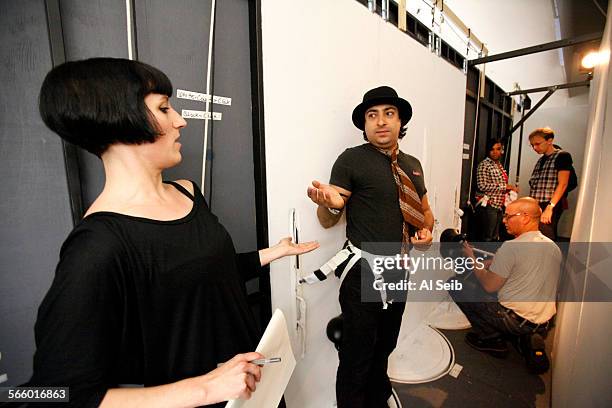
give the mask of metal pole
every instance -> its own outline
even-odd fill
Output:
[[[381,5],[382,8],[381,13],[381,17],[384,19],[382,20],[388,21],[389,19],[389,0],[382,0]]]
[[[557,88],[553,87],[552,87],[546,95],[530,110],[528,114],[521,118],[521,120],[511,129],[510,134],[514,133],[518,128],[522,126],[525,121],[556,91]]]
[[[549,86],[545,87],[533,88],[525,90],[519,90],[511,92],[504,94],[507,96],[519,95],[531,93],[547,91],[554,87],[558,90],[559,89],[566,89],[584,86],[589,86],[592,79],[590,76],[587,80],[577,82],[561,84],[557,85]]]
[[[206,167],[208,142],[209,122],[213,120],[212,113],[212,101],[213,97],[211,87],[212,65],[214,38],[216,0],[212,0],[210,21],[207,68],[206,85],[206,94],[209,95],[205,104],[205,111],[210,113],[210,117],[205,119],[204,128],[203,153],[202,156],[202,171],[201,186],[203,192],[205,188],[206,176]],[[212,189],[212,177],[211,179],[211,191]],[[212,206],[212,202],[209,202],[209,206]]]
[[[602,31],[597,33],[592,33],[572,38],[555,41],[511,51],[475,59],[468,62],[470,66],[516,57],[540,52],[579,44],[592,41],[601,40],[603,35]]]
[[[471,205],[471,199],[473,176],[474,159],[475,151],[475,146],[479,125],[480,103],[480,97],[482,81],[484,74],[484,68],[482,72],[478,71],[478,84],[476,98],[475,124],[474,132],[471,145],[470,158],[470,175],[469,180],[468,193],[467,204]]]
[[[126,27],[127,31],[128,53],[128,59],[133,60],[138,60],[137,40],[137,36],[135,24],[135,9],[134,0],[126,0]]]
[[[503,162],[504,167],[508,169],[509,171],[509,154],[507,154],[508,150],[508,145],[511,141],[511,135],[508,135],[507,129],[507,125],[502,128],[502,135],[501,139],[503,143],[504,149],[504,164]],[[502,111],[506,112],[508,98],[504,97],[503,100]],[[502,122],[503,124],[504,120],[502,117]]]
[[[515,182],[518,187],[518,183],[519,185],[520,168],[522,149],[523,136],[524,124],[525,109],[523,104],[521,108],[521,120],[519,121],[520,125],[520,135],[518,148],[517,163],[517,168]],[[510,133],[510,138],[512,135],[512,130]]]

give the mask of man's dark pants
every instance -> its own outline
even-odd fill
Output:
[[[558,236],[557,233],[557,226],[563,211],[562,204],[561,200],[553,209],[553,213],[551,219],[551,224],[544,224],[540,222],[539,229],[542,233],[544,235],[554,241],[557,241]],[[548,202],[540,202],[539,205],[543,213],[547,206],[548,206]]]
[[[463,287],[461,291],[449,291],[452,298],[465,315],[472,325],[472,330],[483,339],[492,339],[507,334],[516,336],[526,334],[531,334],[534,330],[524,325],[520,325],[515,318],[511,316],[509,310],[504,307],[499,303],[495,294],[486,293],[473,273],[465,279],[459,278],[451,278],[449,281],[457,279],[462,283]]]
[[[488,205],[486,207],[478,206],[476,208],[476,216],[478,224],[478,229],[477,240],[483,242],[497,241],[499,238],[499,229],[502,222],[502,210]]]
[[[375,302],[362,302],[362,288],[369,291],[368,295],[380,296],[372,288],[373,277],[371,272],[364,272],[362,285],[361,278],[361,264],[365,263],[364,267],[370,269],[362,258],[348,273],[340,289],[339,299],[343,317],[343,332],[339,355],[340,362],[337,373],[336,390],[338,408],[388,408],[387,401],[391,394],[391,385],[387,374],[388,358],[395,348],[401,324],[405,303],[397,302],[390,304],[387,309],[383,310],[381,301]]]

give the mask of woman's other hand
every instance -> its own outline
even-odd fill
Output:
[[[221,365],[216,369],[202,376],[194,378],[203,393],[202,401],[202,405],[212,404],[233,399],[249,399],[251,395],[256,389],[256,383],[260,381],[261,377],[261,367],[249,362],[256,359],[265,358],[260,353],[254,352],[239,354]]]
[[[249,399],[256,388],[256,384],[261,378],[261,367],[249,362],[264,357],[260,353],[251,352],[237,355],[214,370],[204,375],[189,378],[168,384],[141,388],[114,388],[107,391],[100,406],[104,408],[120,408],[141,407],[145,406],[150,408],[195,407],[217,403],[233,399]]]

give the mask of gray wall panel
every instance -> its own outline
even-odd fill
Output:
[[[217,2],[214,54],[214,92],[219,95],[232,97],[232,106],[215,105],[213,110],[223,112],[223,121],[213,121],[213,188],[212,207],[232,236],[238,251],[254,250],[257,246],[253,152],[251,101],[248,10],[248,2],[244,0],[226,0]]]
[[[69,0],[61,0],[60,4],[64,36],[66,60],[72,60],[96,57],[109,57],[128,58],[127,26],[127,16],[125,0],[91,0],[87,1]]]
[[[175,89],[175,96],[177,88],[205,93],[211,1],[192,0],[177,2],[170,2],[162,0],[137,0],[135,6],[138,51],[139,59],[160,69],[168,75]],[[180,165],[165,172],[165,179],[191,179],[199,183],[201,178],[203,135],[204,122],[200,120],[189,120],[186,128],[181,131],[181,139],[183,160]],[[179,113],[183,109],[204,110],[204,103],[174,98],[170,102]]]
[[[213,121],[209,130],[209,142],[213,147],[212,154],[213,164],[212,168],[213,184],[211,188],[208,182],[211,173],[209,163],[205,196],[209,199],[212,191],[212,209],[230,233],[239,252],[257,248],[255,214],[252,133],[251,125],[248,2],[243,0],[225,0],[216,2],[215,55],[213,85],[215,94],[232,97],[232,106],[212,105],[212,110],[223,113],[223,121]],[[170,3],[160,0],[141,0],[136,2],[136,20],[139,59],[161,69],[170,77],[175,89],[183,89],[205,93],[211,2],[194,0]],[[188,126],[181,131],[181,137],[183,161],[180,165],[165,172],[165,179],[189,178],[200,183],[201,175],[204,122],[200,120],[188,120]],[[205,103],[173,98],[172,103],[177,111],[184,109],[205,110]]]
[[[127,14],[125,0],[99,0],[95,1],[61,0],[60,4],[64,37],[65,53],[67,61],[98,57],[111,57],[128,58],[127,21]],[[79,148],[79,162],[84,208],[88,208],[104,187],[104,176],[102,164],[98,158]]]
[[[0,374],[7,373],[9,378],[5,385],[15,385],[27,381],[31,373],[34,338],[33,330],[37,309],[53,277],[60,247],[72,226],[62,149],[60,139],[43,125],[38,112],[37,97],[44,76],[51,67],[51,62],[44,4],[42,0],[15,1],[0,1],[0,36],[5,40],[1,49],[0,93],[3,97],[0,102],[0,173],[2,180],[0,187],[0,266],[0,351],[2,355],[0,362]]]

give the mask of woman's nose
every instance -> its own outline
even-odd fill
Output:
[[[175,127],[178,129],[186,127],[187,123],[183,117],[177,112],[177,117],[174,122]]]

